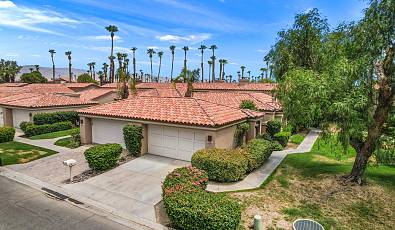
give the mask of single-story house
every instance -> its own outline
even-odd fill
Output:
[[[114,101],[117,97],[117,91],[113,89],[107,88],[92,88],[94,89],[89,89],[82,91],[81,91],[77,94],[81,95],[79,96],[82,100],[89,101],[93,101],[98,103],[99,104],[103,104],[105,103]]]
[[[19,128],[20,123],[24,121],[32,121],[33,115],[37,113],[53,112],[60,111],[71,111],[98,104],[98,102],[93,101],[89,100],[85,100],[80,98],[79,94],[55,93],[33,93],[25,92],[5,97],[0,99],[0,107],[2,107],[3,117],[3,124],[7,126]]]
[[[143,131],[143,136],[141,154],[148,153],[183,160],[190,161],[193,153],[200,149],[217,147],[218,148],[233,148],[235,141],[235,134],[238,124],[245,122],[249,123],[251,127],[246,136],[247,140],[254,138],[257,134],[261,133],[261,127],[264,113],[253,111],[235,108],[201,100],[195,98],[181,97],[154,97],[134,96],[127,99],[105,104],[78,110],[80,117],[81,142],[84,144],[97,143],[95,144],[114,143],[119,143],[125,148],[123,133],[123,126],[130,124],[141,126]]]

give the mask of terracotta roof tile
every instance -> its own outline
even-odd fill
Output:
[[[93,88],[95,89],[90,89],[79,92],[80,98],[83,100],[94,100],[100,97],[111,93],[115,93],[114,89],[108,88]]]
[[[27,92],[44,93],[73,93],[75,92],[62,84],[28,84],[30,85],[23,86],[22,89]]]
[[[29,84],[27,83],[2,83],[1,85],[0,83],[0,87],[21,87]]]
[[[221,126],[230,123],[246,119],[250,116],[241,110],[200,100],[195,98],[175,97],[171,98],[159,97],[144,97],[136,96],[128,99],[106,104],[78,110],[78,113],[102,116],[109,116],[114,117],[165,122],[203,126]],[[260,116],[264,114],[259,114]]]
[[[63,85],[67,87],[68,88],[73,89],[77,89],[86,88],[92,86],[96,86],[98,88],[100,87],[96,84],[92,83],[64,83]]]
[[[70,106],[87,105],[93,105],[98,103],[91,101],[87,100],[83,100],[78,96],[70,96],[59,94],[54,94],[48,93],[50,94],[36,93],[27,92],[25,93],[21,93],[14,95],[6,97],[0,99],[0,105],[9,106],[32,108],[56,107]]]

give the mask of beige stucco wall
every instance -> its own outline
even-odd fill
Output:
[[[3,125],[6,126],[12,127],[13,126],[13,122],[12,109],[8,108],[2,108],[3,116]]]
[[[92,125],[91,118],[84,117],[80,117],[80,130],[81,144],[91,144],[92,142]]]
[[[215,131],[214,142],[214,146],[217,148],[226,148],[226,149],[235,147],[234,146],[234,137],[237,125],[234,125]]]

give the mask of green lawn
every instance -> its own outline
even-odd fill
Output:
[[[58,140],[53,144],[60,146],[74,149],[75,148],[80,147],[76,145],[70,140],[72,140],[71,137],[65,137],[67,138],[63,138]]]
[[[248,229],[254,215],[258,214],[262,215],[266,226],[270,229],[291,229],[293,221],[298,218],[312,218],[324,225],[325,229],[392,229],[395,224],[395,167],[370,165],[367,169],[365,175],[365,182],[364,186],[352,185],[342,185],[341,176],[350,172],[355,154],[354,149],[350,148],[344,153],[339,143],[334,140],[325,142],[321,140],[316,142],[311,152],[307,153],[288,155],[276,171],[260,189],[231,193],[235,198],[239,199],[243,206],[242,221],[241,229]]]
[[[79,132],[79,128],[75,128],[73,129],[72,129],[60,131],[49,133],[47,133],[39,135],[29,137],[29,139],[33,140],[44,139],[51,139],[59,137],[71,135],[74,132],[78,130]]]
[[[39,147],[15,141],[0,143],[0,156],[3,165],[7,165],[14,164],[24,163],[38,159],[44,157],[57,153],[57,152],[52,150]]]

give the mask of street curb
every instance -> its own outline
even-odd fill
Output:
[[[17,182],[18,182],[45,193],[41,188],[45,188],[64,195],[72,199],[84,203],[82,204],[77,204],[74,202],[67,199],[63,200],[73,205],[78,207],[89,211],[100,216],[106,217],[106,218],[130,228],[137,230],[166,230],[171,229],[160,224],[138,217],[134,215],[130,215],[124,212],[115,209],[109,206],[72,192],[65,188],[48,183],[42,181],[37,179],[15,171],[11,169],[4,167],[0,167],[0,175],[8,178]]]

